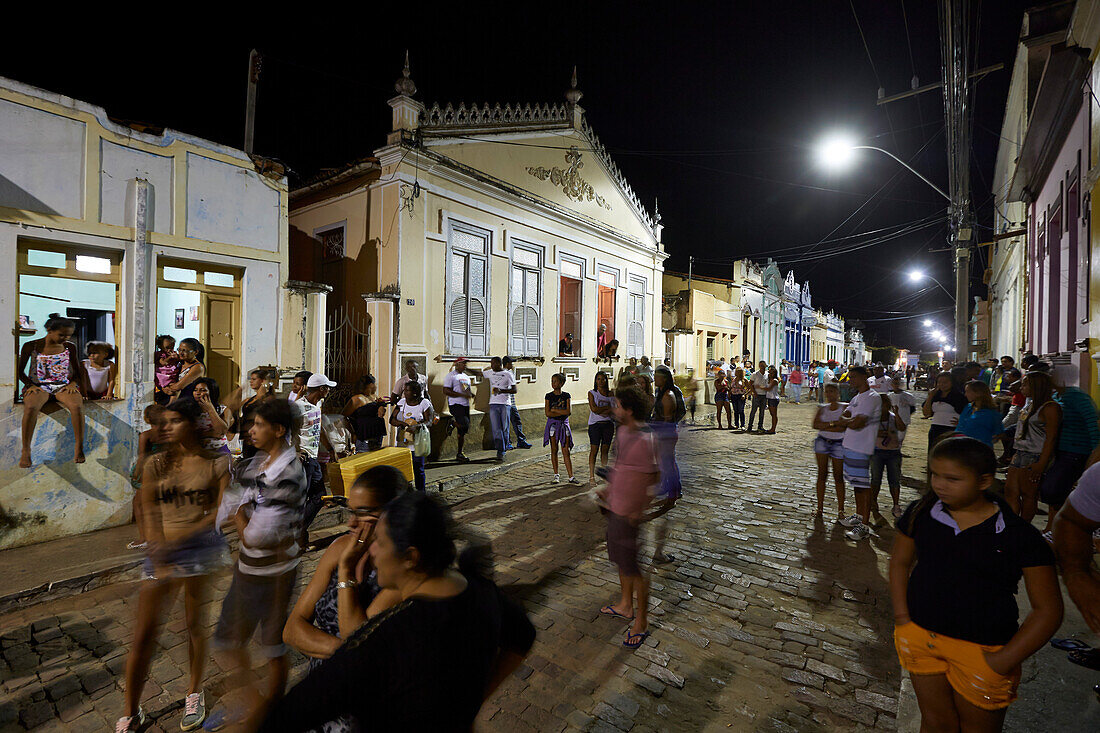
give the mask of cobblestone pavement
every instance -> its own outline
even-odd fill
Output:
[[[477,729],[488,731],[684,731],[707,730],[769,731],[894,730],[900,676],[891,641],[892,625],[885,573],[892,530],[859,545],[846,541],[835,521],[835,501],[827,495],[825,520],[810,518],[814,504],[811,406],[780,406],[780,432],[772,437],[735,434],[703,426],[684,428],[678,450],[686,494],[673,513],[669,549],[678,561],[653,569],[652,635],[643,648],[633,652],[620,646],[626,624],[599,616],[598,609],[618,595],[617,574],[606,558],[603,517],[585,500],[583,487],[550,483],[549,466],[526,465],[444,494],[460,523],[490,537],[496,550],[498,583],[525,604],[540,633],[529,658],[483,708]],[[136,596],[134,583],[121,583],[0,616],[0,732],[28,728],[98,731],[111,727],[122,707],[120,680],[130,639]],[[152,729],[177,730],[188,658],[179,603],[162,633],[143,704],[156,718]],[[926,424],[916,420],[907,440],[905,475],[916,478],[923,463]],[[209,660],[208,705],[224,690],[221,670]],[[222,577],[207,607],[207,624],[212,626],[229,581]],[[301,583],[310,575],[320,553],[312,553],[303,566]],[[586,456],[577,456],[578,477],[586,477]],[[903,502],[915,497],[913,489],[903,487]]]

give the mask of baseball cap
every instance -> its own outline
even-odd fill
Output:
[[[316,373],[309,377],[307,384],[307,388],[311,389],[324,386],[333,387],[337,386],[337,383],[329,380],[324,374]]]
[[[461,363],[463,364],[468,363],[468,359],[464,357],[459,357],[454,360],[454,364],[458,364]]]

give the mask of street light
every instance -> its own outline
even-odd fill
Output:
[[[937,330],[932,332],[932,337],[937,340],[941,339],[943,335],[942,332]]]
[[[892,153],[882,148],[871,146],[854,144],[854,140],[846,136],[836,135],[826,139],[819,147],[819,158],[825,166],[834,169],[839,169],[847,166],[854,159],[854,151],[863,149],[879,151],[893,159],[926,183],[947,200],[951,201],[950,196],[934,184],[930,180]]]
[[[937,285],[950,297],[953,302],[955,301],[955,296],[949,291],[935,278],[920,270],[913,270],[908,273],[908,277],[911,282],[918,282],[925,278],[932,280]]]
[[[926,327],[931,327],[933,324],[932,320],[928,319],[923,320],[923,325]]]

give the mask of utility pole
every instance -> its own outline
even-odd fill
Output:
[[[247,154],[252,154],[254,146],[254,129],[257,92],[262,64],[262,56],[255,48],[250,51],[247,81],[246,114],[243,150]]]
[[[956,294],[955,299],[955,352],[969,354],[968,316],[970,251],[973,228],[969,182],[970,151],[969,44],[969,0],[940,0],[941,52],[948,162],[950,203],[949,207],[950,243],[955,255]]]

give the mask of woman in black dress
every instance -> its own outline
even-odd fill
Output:
[[[344,408],[343,415],[349,419],[356,436],[356,451],[375,450],[381,447],[386,437],[387,427],[384,414],[388,399],[378,398],[376,378],[368,374],[358,379],[353,388],[353,393]]]
[[[260,731],[303,731],[344,715],[353,715],[377,730],[469,731],[483,701],[521,662],[534,642],[535,630],[522,609],[474,569],[474,552],[465,551],[457,569],[451,569],[456,553],[447,512],[439,503],[421,492],[407,492],[388,504],[376,527],[369,554],[383,592],[394,592],[393,602],[376,600],[367,613],[369,620],[270,709]],[[377,606],[389,606],[374,615]]]

